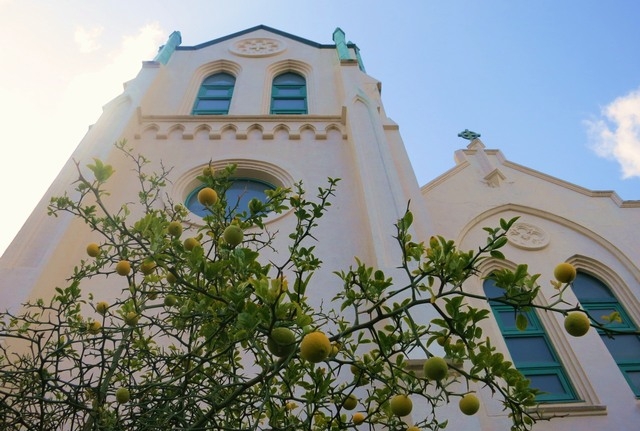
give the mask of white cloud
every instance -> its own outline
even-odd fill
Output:
[[[10,211],[3,219],[3,229],[0,233],[0,256],[4,250],[85,134],[89,125],[95,123],[101,114],[103,106],[123,91],[123,83],[135,77],[145,60],[151,60],[169,35],[159,24],[151,24],[130,32],[120,40],[102,39],[102,55],[89,57],[71,49],[65,62],[57,62],[57,57],[46,50],[39,56],[20,56],[18,51],[9,53],[9,67],[0,68],[0,93],[3,97],[0,107],[0,115],[12,127],[5,127],[3,138],[12,145],[11,157],[0,160],[0,194],[6,202],[11,202],[16,211]],[[35,50],[44,45],[32,32],[24,32],[19,38],[33,43],[33,47],[18,43],[21,52]],[[28,193],[16,186],[14,179],[22,177],[26,171],[36,173]],[[92,40],[85,35],[94,34],[97,38],[97,31],[83,29],[77,33],[82,41]],[[43,64],[55,65],[57,73],[42,73]],[[33,117],[34,105],[40,112],[48,112],[45,116]]]
[[[615,160],[621,165],[623,178],[640,177],[640,88],[624,96],[618,98],[602,109],[601,114],[603,118],[586,121],[590,138],[593,143],[593,149],[599,156]]]
[[[88,29],[81,27],[77,27],[74,34],[74,39],[79,48],[81,53],[89,53],[98,50],[101,46],[97,39],[100,37],[104,29],[104,28],[99,26]]]
[[[83,134],[89,124],[93,124],[100,115],[102,106],[111,100],[122,92],[124,83],[134,78],[141,68],[143,61],[153,59],[160,45],[164,43],[168,35],[157,22],[139,29],[135,35],[125,36],[118,47],[105,57],[105,62],[97,68],[92,67],[93,71],[76,74],[71,80],[60,101],[60,107],[59,111],[69,118],[74,118],[74,123],[81,126]]]

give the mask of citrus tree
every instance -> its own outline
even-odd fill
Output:
[[[161,198],[171,169],[149,174],[149,161],[120,142],[117,146],[133,164],[139,180],[139,202],[111,209],[105,202],[113,169],[99,160],[79,170],[73,194],[52,198],[49,209],[52,216],[69,213],[83,221],[102,241],[87,244],[87,257],[77,264],[66,285],[55,287],[54,297],[27,302],[19,313],[4,312],[0,317],[0,428],[10,430],[336,430],[360,428],[406,430],[446,428],[447,417],[439,414],[440,407],[455,402],[463,414],[474,415],[481,405],[472,387],[488,387],[511,415],[514,430],[529,429],[535,422],[536,391],[483,333],[479,322],[489,317],[488,307],[472,307],[472,301],[487,299],[467,291],[464,285],[484,258],[504,259],[499,249],[507,243],[506,233],[515,220],[502,220],[499,227],[487,229],[487,242],[474,251],[460,251],[452,241],[433,236],[425,243],[411,239],[412,214],[408,209],[394,229],[401,256],[401,276],[394,279],[356,259],[354,266],[336,270],[336,282],[344,285],[330,306],[312,307],[307,291],[322,261],[314,254],[314,230],[327,210],[339,180],[331,179],[311,198],[300,183],[289,189],[267,190],[267,201],[252,200],[244,211],[226,197],[235,167],[215,171],[208,166],[198,178],[205,186],[197,196],[208,212],[200,226],[189,223],[188,209]],[[518,316],[532,306],[539,289],[536,279],[522,264],[514,270],[497,271],[491,275],[504,294],[492,300],[511,305]],[[264,226],[267,214],[291,211],[296,221],[281,263],[263,261],[262,254],[273,246],[275,235]],[[544,308],[570,314],[572,333],[583,334],[595,321],[577,307],[562,303],[561,292],[575,276],[575,268],[562,266],[558,284],[558,302]],[[120,292],[111,303],[86,292],[85,286],[107,278]],[[409,366],[409,355],[428,358],[418,370]],[[414,317],[428,309],[435,317],[426,323]],[[410,416],[415,403],[420,403],[420,413]]]

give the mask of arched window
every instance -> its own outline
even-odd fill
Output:
[[[217,73],[206,78],[201,85],[192,113],[195,115],[224,115],[228,114],[231,100],[235,83],[235,77],[227,73]]]
[[[566,372],[539,318],[533,309],[516,312],[515,308],[509,305],[489,300],[490,305],[515,366],[530,382],[531,387],[543,392],[536,397],[537,402],[555,402],[576,400],[576,396]],[[485,280],[483,287],[487,298],[498,298],[504,296],[504,290],[494,285],[494,280]],[[527,327],[523,330],[518,329],[516,322],[517,313],[523,314],[527,320]]]
[[[295,73],[287,72],[274,78],[272,86],[271,114],[307,114],[306,87],[306,83],[305,78]]]
[[[584,310],[600,323],[610,328],[625,331],[637,331],[637,327],[624,308],[613,294],[609,287],[598,279],[588,274],[579,271],[572,285],[573,291]],[[640,397],[640,337],[632,334],[609,336],[602,331],[598,330],[604,343],[619,367],[636,396]],[[611,321],[604,317],[619,316]]]
[[[249,214],[248,204],[251,199],[256,198],[264,203],[267,200],[266,191],[276,189],[273,185],[261,180],[250,178],[232,178],[230,185],[225,194],[227,205],[227,214],[230,216],[245,212]],[[206,208],[197,200],[197,193],[205,186],[199,186],[189,193],[186,199],[185,204],[188,209],[195,214],[201,217],[210,214]]]

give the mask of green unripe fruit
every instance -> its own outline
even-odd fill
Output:
[[[192,250],[200,246],[200,242],[195,238],[191,237],[185,240],[183,244],[185,249],[188,251],[192,251]]]
[[[554,269],[554,276],[559,282],[564,283],[571,283],[575,278],[577,274],[576,268],[572,264],[564,262],[557,265]]]
[[[296,338],[294,332],[287,328],[283,327],[279,327],[273,329],[267,340],[267,348],[274,356],[281,357],[287,357],[295,351],[296,347]]]
[[[342,407],[347,410],[352,410],[356,408],[358,401],[357,397],[355,395],[351,394],[343,401]]]
[[[224,240],[230,245],[234,247],[241,243],[244,235],[242,229],[238,226],[234,224],[230,225],[224,230],[223,235]]]
[[[172,307],[176,305],[177,303],[177,297],[174,295],[168,294],[164,299],[164,305],[168,307]]]
[[[565,318],[564,323],[565,330],[571,335],[575,337],[580,337],[586,334],[590,327],[590,322],[588,317],[585,313],[578,311],[572,311],[574,312],[569,312]]]
[[[459,407],[462,413],[466,415],[474,415],[478,411],[480,406],[480,402],[476,395],[470,393],[465,395],[460,399],[459,403]]]
[[[410,414],[412,410],[412,402],[410,398],[406,395],[396,395],[391,399],[390,404],[391,412],[395,415],[401,417],[406,416]]]
[[[116,395],[116,400],[119,404],[123,404],[128,402],[130,399],[130,391],[126,388],[122,388],[122,387],[116,390],[116,392],[115,397]]]
[[[172,221],[168,226],[167,230],[170,235],[174,237],[178,237],[182,234],[183,230],[182,224],[180,222],[176,221]]]
[[[448,365],[443,358],[434,356],[427,359],[423,366],[424,374],[427,379],[439,381],[445,378],[448,374]]]

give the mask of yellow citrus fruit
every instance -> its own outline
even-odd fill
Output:
[[[89,333],[95,335],[100,333],[101,329],[102,326],[100,322],[96,321],[93,321],[88,324],[88,328],[87,329]]]
[[[152,273],[156,266],[155,262],[149,260],[145,260],[140,266],[140,269],[143,274],[148,275]]]
[[[100,301],[95,305],[96,312],[104,316],[106,313],[108,309],[109,305],[108,303],[104,301]]]
[[[330,354],[331,357],[334,357],[339,353],[340,349],[339,345],[333,342],[332,347]]]
[[[184,247],[187,251],[191,251],[197,247],[201,246],[199,242],[196,238],[190,237],[184,241]]]
[[[407,431],[420,431],[420,428],[414,425],[415,426],[411,426],[407,428]]]
[[[278,327],[273,329],[267,340],[267,348],[274,356],[281,357],[287,357],[295,351],[296,347],[296,338],[294,332],[288,328],[282,327]]]
[[[218,196],[216,191],[209,187],[205,187],[198,192],[197,198],[200,203],[205,206],[211,206],[218,202]]]
[[[357,397],[353,394],[349,394],[344,400],[342,404],[342,407],[347,410],[352,410],[356,408],[358,401]]]
[[[571,335],[575,337],[579,337],[585,335],[588,331],[590,327],[590,323],[589,319],[585,313],[578,311],[572,311],[574,312],[569,312],[565,318],[564,323],[565,330]]]
[[[436,380],[438,381],[443,379],[447,376],[448,372],[448,365],[444,359],[440,357],[435,356],[427,359],[424,363],[423,368],[425,377],[430,380]]]
[[[202,173],[203,176],[210,177],[214,175],[215,169],[211,166],[207,166],[203,168]]]
[[[300,356],[304,359],[314,363],[320,362],[326,359],[330,354],[332,347],[329,338],[323,333],[319,331],[315,331],[305,335],[300,344]]]
[[[474,415],[478,411],[480,406],[480,402],[478,398],[475,394],[469,393],[461,398],[459,402],[459,410],[466,415]]]
[[[96,243],[91,243],[87,245],[86,250],[87,254],[91,257],[97,257],[100,253],[100,248],[98,244]]]
[[[164,299],[164,305],[168,307],[172,307],[176,305],[177,303],[177,297],[174,295],[168,294]]]
[[[406,395],[396,395],[390,400],[390,404],[391,412],[395,415],[401,417],[409,415],[411,412],[413,407],[411,399]]]
[[[127,325],[131,326],[135,326],[138,323],[140,316],[135,312],[132,311],[127,313],[124,317],[124,321]]]
[[[363,423],[365,420],[365,415],[362,413],[358,412],[353,414],[352,420],[355,425],[359,425]]]
[[[115,394],[117,402],[121,404],[127,403],[130,399],[130,391],[126,388],[122,388],[117,389]]]
[[[182,234],[183,228],[181,223],[177,221],[173,221],[169,223],[167,230],[170,235],[174,237],[178,237]]]
[[[570,263],[565,262],[557,265],[554,270],[554,277],[562,283],[568,283],[572,282],[575,278],[577,273],[576,268]]]
[[[226,242],[232,246],[235,246],[239,244],[243,241],[243,237],[244,235],[242,229],[238,226],[232,224],[225,228],[223,233],[223,237]]]
[[[126,260],[120,260],[116,265],[116,273],[122,276],[125,276],[129,274],[131,270],[131,266],[129,262]]]
[[[290,401],[286,403],[285,406],[287,409],[288,410],[294,410],[294,409],[299,406],[294,402],[292,402]]]

